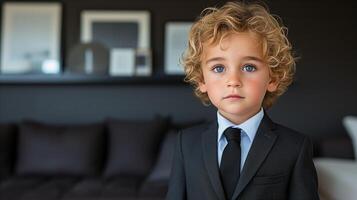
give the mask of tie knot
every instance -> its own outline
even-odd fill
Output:
[[[236,142],[240,143],[241,137],[241,129],[237,128],[234,128],[230,127],[226,129],[223,134],[225,135],[226,139],[228,142],[232,141],[236,141]]]

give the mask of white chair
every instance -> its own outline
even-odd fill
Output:
[[[314,161],[317,171],[319,183],[319,192],[321,196],[321,200],[353,200],[357,199],[357,162],[354,160],[343,159],[327,158],[315,158]],[[348,116],[343,119],[343,123],[346,129],[352,140],[352,143],[354,148],[355,156],[357,155],[357,117]]]

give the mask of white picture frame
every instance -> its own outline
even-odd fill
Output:
[[[2,7],[3,11],[2,27],[1,62],[1,74],[39,74],[47,73],[51,74],[60,72],[60,48],[62,7],[60,3],[53,2],[49,3],[35,2],[37,3],[13,2],[5,2]]]
[[[131,48],[135,51],[138,49],[150,49],[150,11],[126,11],[118,10],[112,11],[90,10],[86,10],[81,13],[81,40],[83,43],[90,42],[97,42],[103,44],[110,49],[110,55],[117,55],[121,50],[126,51]],[[109,71],[116,71],[115,75],[118,76],[122,75],[126,76],[131,75],[127,69],[120,70],[116,64],[117,62],[109,62],[114,66],[109,66]],[[143,75],[143,73],[136,74],[135,71],[133,75]],[[110,58],[111,60],[115,60],[114,58]],[[129,66],[122,66],[126,68]],[[120,72],[124,72],[121,75]]]
[[[165,74],[172,75],[183,75],[184,71],[183,67],[180,62],[182,56],[187,48],[188,42],[188,37],[189,31],[193,23],[194,22],[167,22],[165,25],[165,41],[164,64],[164,68]]]
[[[93,39],[93,28],[94,23],[115,23],[119,24],[126,23],[137,23],[138,27],[137,48],[150,48],[150,15],[149,11],[102,11],[89,10],[81,12],[81,42],[91,42]],[[118,38],[118,40],[124,40],[127,38],[121,39],[123,38]]]

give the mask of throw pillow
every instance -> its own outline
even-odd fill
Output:
[[[167,119],[159,117],[153,120],[142,121],[136,120],[126,120],[108,119],[108,155],[106,167],[104,174],[106,177],[121,176],[133,176],[142,177],[148,174],[157,156],[157,152],[164,132],[166,131],[167,123]]]
[[[33,122],[23,122],[20,126],[18,144],[18,156],[16,166],[16,171],[17,175],[43,175],[47,176],[62,175],[73,175],[77,176],[88,175],[93,175],[99,172],[103,158],[104,142],[103,126],[98,124],[94,124],[71,126],[61,126],[49,125]]]
[[[168,181],[170,177],[174,154],[176,141],[177,139],[177,134],[178,136],[177,130],[171,129],[166,135],[161,147],[158,159],[155,165],[148,178],[147,177],[147,181],[151,182],[158,181]]]

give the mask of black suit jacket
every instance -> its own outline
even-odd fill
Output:
[[[265,112],[264,117],[261,122],[242,170],[240,178],[233,195],[232,199],[239,200],[319,200],[318,188],[316,171],[312,159],[312,146],[310,140],[305,136],[292,130],[272,122]],[[225,200],[224,190],[220,180],[219,169],[217,158],[217,121],[208,125],[203,125],[184,130],[179,135],[174,158],[174,162],[167,196],[167,200]]]

